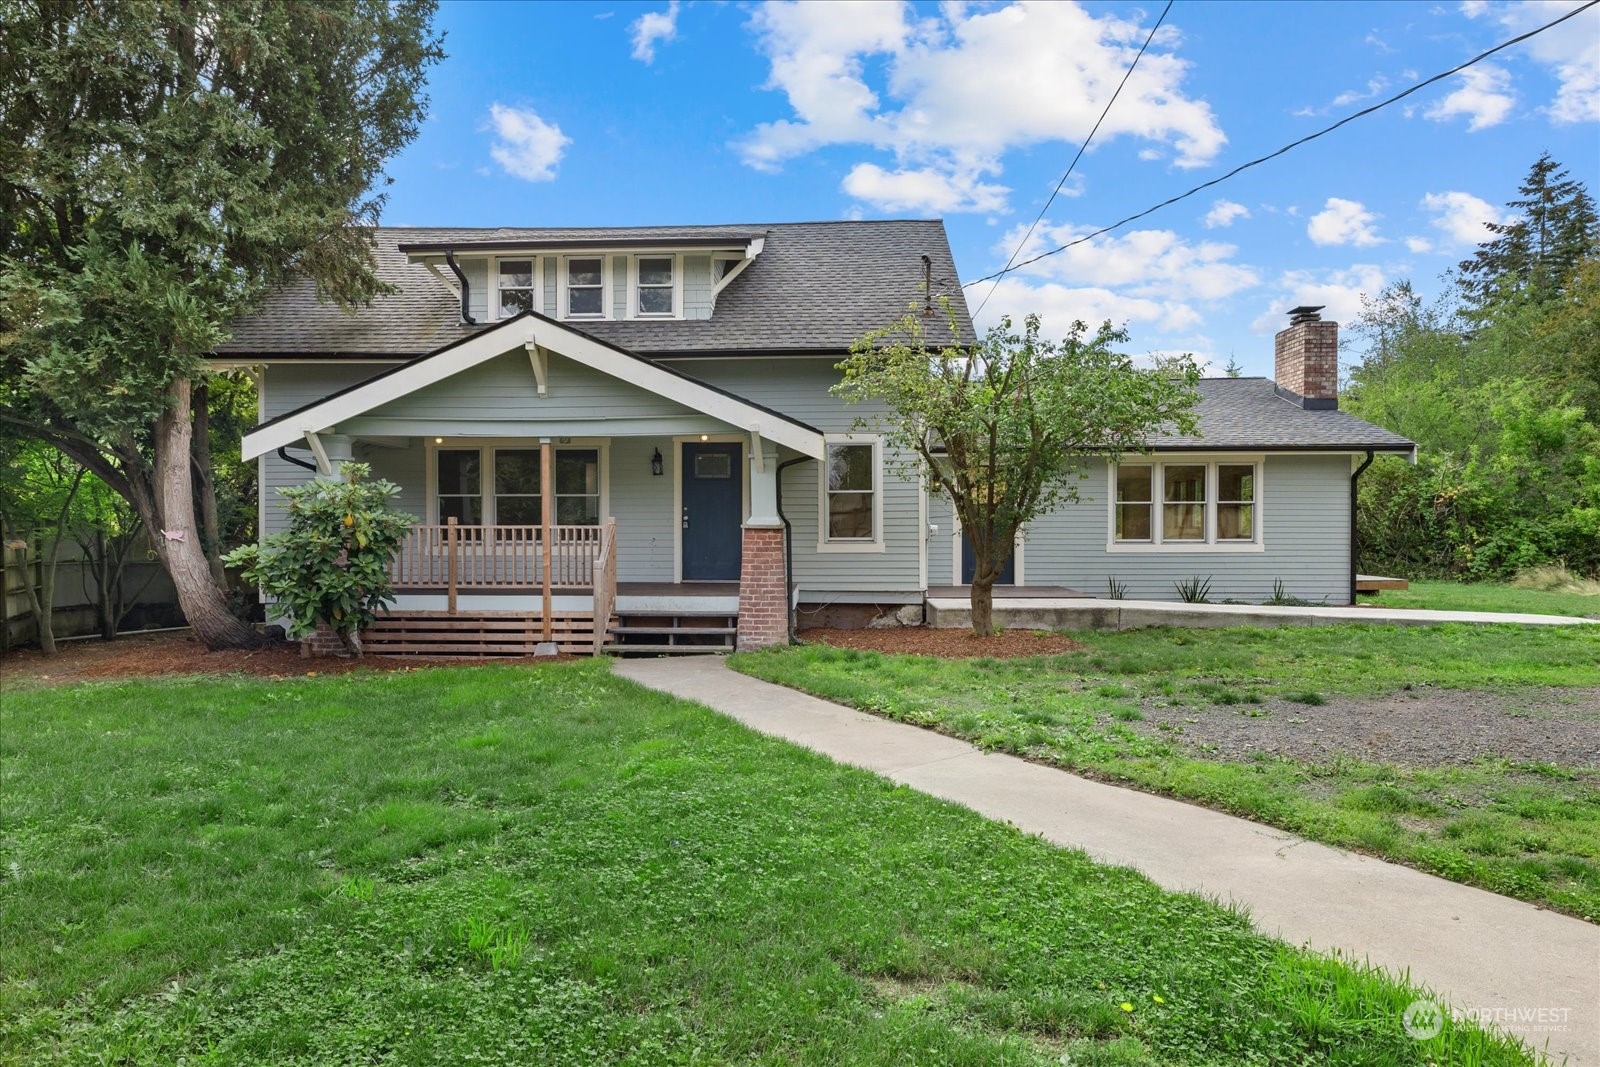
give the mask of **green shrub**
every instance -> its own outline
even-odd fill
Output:
[[[391,503],[401,490],[390,481],[367,481],[371,469],[367,464],[343,463],[338,479],[319,477],[302,485],[278,490],[287,502],[288,530],[231,552],[225,560],[274,599],[268,615],[284,622],[289,637],[301,639],[325,623],[353,655],[362,654],[358,635],[393,598],[388,568],[415,517],[396,510]]]

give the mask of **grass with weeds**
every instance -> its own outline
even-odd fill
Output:
[[[1600,686],[1600,628],[1456,627],[1336,627],[1210,630],[1161,629],[1075,635],[1085,648],[1066,655],[1022,660],[939,660],[809,646],[736,655],[729,663],[747,673],[900,720],[939,729],[981,745],[1087,771],[1255,819],[1325,842],[1406,862],[1439,875],[1600,920],[1600,767],[1572,768],[1485,761],[1466,766],[1409,768],[1343,758],[1319,766],[1263,754],[1246,762],[1221,759],[1210,750],[1186,751],[1168,722],[1155,734],[1132,728],[1142,702],[1207,704],[1255,717],[1265,696],[1315,707],[1334,694],[1370,696],[1423,687]]]
[[[8,695],[0,714],[6,793],[0,899],[0,1060],[7,1063],[762,1064],[1124,1064],[1526,1064],[1533,1058],[1513,1042],[1457,1021],[1428,1043],[1406,1037],[1399,1018],[1417,992],[1365,967],[1309,954],[1255,933],[1243,916],[1065,850],[613,677],[602,662],[282,680],[207,679],[80,686]]]
[[[1576,579],[1564,584],[1523,586],[1491,582],[1467,583],[1421,580],[1412,582],[1407,590],[1385,590],[1372,597],[1362,597],[1360,601],[1383,607],[1539,614],[1600,618],[1600,583]]]

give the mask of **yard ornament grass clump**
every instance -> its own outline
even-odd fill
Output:
[[[388,569],[415,517],[395,509],[392,502],[401,490],[392,482],[370,479],[370,466],[359,463],[343,463],[338,478],[319,477],[299,486],[279,489],[288,517],[288,530],[231,552],[225,559],[274,600],[268,607],[269,617],[282,620],[291,639],[303,639],[325,623],[352,655],[362,655],[359,635],[394,598]]]

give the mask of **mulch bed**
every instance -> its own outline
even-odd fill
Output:
[[[850,629],[822,628],[802,630],[796,635],[802,642],[824,644],[835,647],[894,654],[919,655],[946,658],[1018,658],[1060,654],[1077,650],[1084,646],[1061,634],[1015,629],[1009,629],[988,638],[979,638],[966,629],[937,629],[925,627],[899,627],[879,629]]]
[[[327,676],[361,670],[392,672],[444,665],[481,664],[493,660],[419,657],[368,657],[362,660],[333,657],[302,658],[299,644],[279,639],[253,650],[208,651],[188,630],[144,635],[125,635],[110,643],[94,639],[60,642],[56,657],[46,657],[36,649],[15,650],[0,659],[0,690],[18,683],[49,686],[84,681],[140,677],[239,674],[261,677]]]

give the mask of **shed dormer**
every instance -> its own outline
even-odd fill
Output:
[[[400,244],[399,249],[415,267],[427,270],[459,300],[464,321],[485,325],[527,310],[572,322],[704,320],[712,317],[718,295],[735,281],[764,248],[766,232],[736,231],[676,237],[664,228],[592,236],[549,231],[537,238],[506,231],[488,233],[476,240]]]

